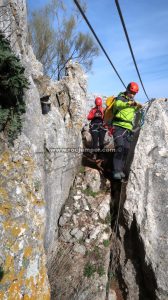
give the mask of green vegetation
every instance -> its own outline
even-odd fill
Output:
[[[12,144],[17,137],[21,130],[22,125],[21,122],[21,115],[25,112],[24,91],[25,88],[28,88],[28,81],[24,74],[24,69],[19,60],[12,51],[9,43],[4,37],[2,33],[0,33],[0,96],[1,100],[0,105],[0,131],[4,131],[5,136],[7,136],[9,143]]]
[[[92,276],[96,273],[100,276],[103,276],[105,273],[104,267],[102,263],[103,258],[101,253],[102,249],[101,249],[97,246],[95,246],[93,250],[87,251],[86,254],[85,254],[88,259],[88,261],[85,266],[84,269],[84,276],[88,277],[88,278]]]
[[[34,182],[34,187],[36,192],[38,192],[40,189],[41,184],[39,180],[38,180]]]
[[[108,213],[105,219],[105,223],[108,224],[112,223],[111,222],[111,215],[112,214]]]
[[[108,240],[103,240],[103,243],[104,247],[108,247],[110,244],[110,240],[106,239]]]
[[[99,193],[100,192],[94,192],[90,189],[92,188],[87,187],[84,191],[83,189],[83,193],[87,196],[91,196],[95,198]]]
[[[101,264],[97,265],[93,264],[95,263],[87,262],[84,268],[84,276],[89,278],[93,276],[95,273],[99,273],[98,274],[100,277],[104,275],[105,273],[104,266]]]
[[[24,269],[25,268],[26,269],[28,267],[29,263],[29,259],[25,257],[23,257],[22,265]]]
[[[44,66],[44,73],[51,77],[55,78],[58,80],[66,74],[66,63],[71,60],[76,60],[83,66],[86,71],[90,70],[93,62],[93,58],[97,56],[99,52],[99,48],[90,33],[86,33],[78,31],[78,26],[81,20],[80,14],[77,9],[72,9],[70,14],[68,11],[65,4],[66,1],[58,0],[51,0],[40,9],[34,10],[29,17],[29,41],[32,45],[35,54],[37,58]]]
[[[74,211],[74,215],[78,215],[76,214],[80,213],[80,209],[75,209]]]
[[[97,270],[96,270],[98,274],[100,277],[104,275],[105,273],[104,266],[102,265],[98,265]]]
[[[4,275],[4,271],[2,266],[0,266],[0,281],[1,281]]]
[[[80,240],[79,238],[79,241],[78,241],[80,245],[83,245],[85,242],[85,238],[83,236]]]
[[[116,278],[116,274],[115,273],[111,271],[110,273],[109,271],[109,280],[111,281],[115,279]]]
[[[94,274],[96,271],[96,267],[92,264],[89,262],[85,265],[84,270],[84,276],[89,278],[94,275]]]
[[[85,167],[84,166],[80,166],[79,169],[79,173],[83,174],[84,172],[85,174]]]

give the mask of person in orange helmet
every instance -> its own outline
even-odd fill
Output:
[[[102,106],[102,98],[98,97],[95,100],[95,107],[91,109],[87,117],[88,120],[91,121],[90,126],[90,131],[92,136],[93,144],[93,149],[97,150],[95,154],[94,153],[94,158],[96,158],[96,154],[98,150],[98,142],[99,144],[99,150],[102,150],[104,146],[104,139],[106,131],[106,130],[103,126],[104,110]]]
[[[113,170],[112,175],[113,179],[120,180],[125,177],[124,169],[125,169],[126,162],[130,147],[132,138],[135,114],[143,106],[135,101],[134,100],[134,96],[138,93],[139,89],[138,84],[134,82],[130,82],[127,87],[126,91],[118,95],[115,100],[113,107],[113,118],[112,122],[114,129],[113,139],[114,138],[115,151],[113,155]]]

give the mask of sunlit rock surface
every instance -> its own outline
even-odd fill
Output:
[[[145,122],[141,131],[136,149],[129,180],[127,188],[127,195],[124,207],[122,226],[120,226],[120,233],[122,237],[122,241],[125,251],[122,247],[121,258],[121,272],[124,279],[126,299],[157,299],[164,300],[168,299],[168,284],[167,280],[168,272],[168,238],[167,234],[168,220],[168,204],[167,200],[168,190],[168,133],[168,104],[167,99],[157,99],[152,104],[149,109],[145,118]]]
[[[25,68],[25,74],[30,82],[29,89],[25,92],[26,112],[23,116],[23,124],[22,133],[15,142],[13,147],[8,147],[2,132],[0,138],[0,227],[1,231],[0,260],[0,299],[50,299],[50,291],[45,261],[50,260],[50,254],[53,250],[57,236],[58,220],[61,208],[67,198],[76,173],[76,169],[80,161],[81,153],[70,150],[81,147],[81,131],[84,114],[86,91],[86,78],[79,65],[70,63],[67,67],[67,75],[59,83],[52,82],[48,79],[43,77],[42,66],[35,58],[31,48],[27,43],[26,1],[18,0],[0,1],[1,8],[0,21],[0,29],[5,32],[5,36],[9,38],[13,51],[18,55]],[[47,114],[42,114],[40,98],[44,96],[49,96],[51,111]],[[69,148],[68,152],[62,148]]]

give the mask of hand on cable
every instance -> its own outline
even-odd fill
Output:
[[[130,100],[132,101],[129,101],[129,106],[136,106],[137,104],[134,100]]]
[[[136,102],[137,101],[131,100],[133,101],[129,101],[129,105],[131,106],[135,106],[140,109],[141,107],[142,109],[142,105],[141,104]]]
[[[136,104],[137,108],[141,109],[142,108],[142,104],[138,103],[137,102],[137,106]]]

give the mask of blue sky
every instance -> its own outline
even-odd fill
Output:
[[[168,0],[119,0],[120,5],[133,49],[144,85],[149,98],[158,97],[168,97]],[[86,0],[87,8],[86,15],[120,75],[126,85],[131,81],[137,82],[140,86],[140,91],[137,96],[138,101],[144,102],[147,100],[139,81],[131,56],[114,0]],[[104,95],[108,96],[113,94],[115,95],[124,90],[124,88],[101,49],[99,57],[95,58],[92,70],[88,75],[88,91],[97,95]],[[35,2],[34,0],[27,0],[30,9],[38,8],[45,4],[47,0],[39,0]],[[70,12],[75,5],[73,0],[64,0]],[[80,24],[80,29],[87,31],[89,30],[84,20]]]

